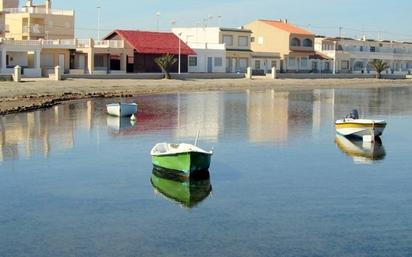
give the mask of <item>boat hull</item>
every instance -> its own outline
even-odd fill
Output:
[[[152,162],[154,166],[159,168],[164,169],[175,171],[181,175],[187,177],[189,177],[195,173],[207,170],[210,168],[211,158],[211,154],[202,153],[196,152],[186,152],[182,153],[166,155],[152,156]]]
[[[107,106],[107,113],[110,115],[118,117],[129,117],[136,113],[137,111],[137,104],[110,104],[108,105]]]
[[[342,123],[336,123],[336,130],[340,135],[347,136],[353,136],[360,137],[369,136],[378,137],[382,136],[383,133],[386,127],[386,123],[362,123],[348,122],[344,122]]]

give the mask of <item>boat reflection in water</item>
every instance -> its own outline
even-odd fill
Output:
[[[353,158],[355,163],[364,164],[371,164],[376,161],[382,160],[386,157],[386,152],[382,142],[380,138],[376,138],[375,142],[366,142],[359,138],[347,137],[337,134],[336,137],[336,143],[340,150]]]
[[[132,128],[136,125],[136,120],[131,120],[130,117],[123,117],[107,116],[107,126],[111,132],[115,133],[117,134]]]
[[[177,203],[186,208],[193,208],[195,207],[209,196],[212,190],[212,187],[210,181],[210,175],[209,171],[204,171],[197,174],[197,176],[189,178],[186,178],[179,176],[174,175],[171,171],[164,170],[156,167],[154,167],[152,172],[151,183],[156,192]]]

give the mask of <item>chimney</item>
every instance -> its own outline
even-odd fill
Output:
[[[286,24],[288,24],[288,19],[285,19],[284,22]]]
[[[26,3],[26,7],[32,7],[33,5],[33,1],[31,0],[27,0]]]

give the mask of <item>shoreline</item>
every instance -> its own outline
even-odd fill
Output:
[[[256,79],[251,80],[247,79],[219,79],[213,80],[209,79],[197,80],[95,80],[79,79],[60,81],[53,81],[46,79],[39,79],[35,80],[26,80],[20,83],[10,82],[0,82],[0,115],[31,111],[51,107],[72,100],[99,98],[132,97],[142,95],[170,94],[179,92],[183,93],[215,91],[228,91],[257,90],[273,89],[281,91],[302,90],[327,89],[379,88],[398,87],[412,87],[412,80],[388,80],[366,79],[292,79],[278,80]]]

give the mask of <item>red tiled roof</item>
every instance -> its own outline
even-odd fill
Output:
[[[181,55],[197,55],[194,51],[174,34],[169,32],[149,32],[145,31],[123,30],[115,30],[108,36],[105,38],[109,38],[116,34],[120,36],[123,40],[136,50],[138,53],[149,54],[172,54],[177,55],[179,52],[179,39],[181,43]]]
[[[268,20],[258,20],[269,25],[277,28],[281,30],[286,31],[293,34],[305,35],[309,35],[314,36],[314,34],[313,33],[306,30],[300,28],[291,24],[280,21]]]

